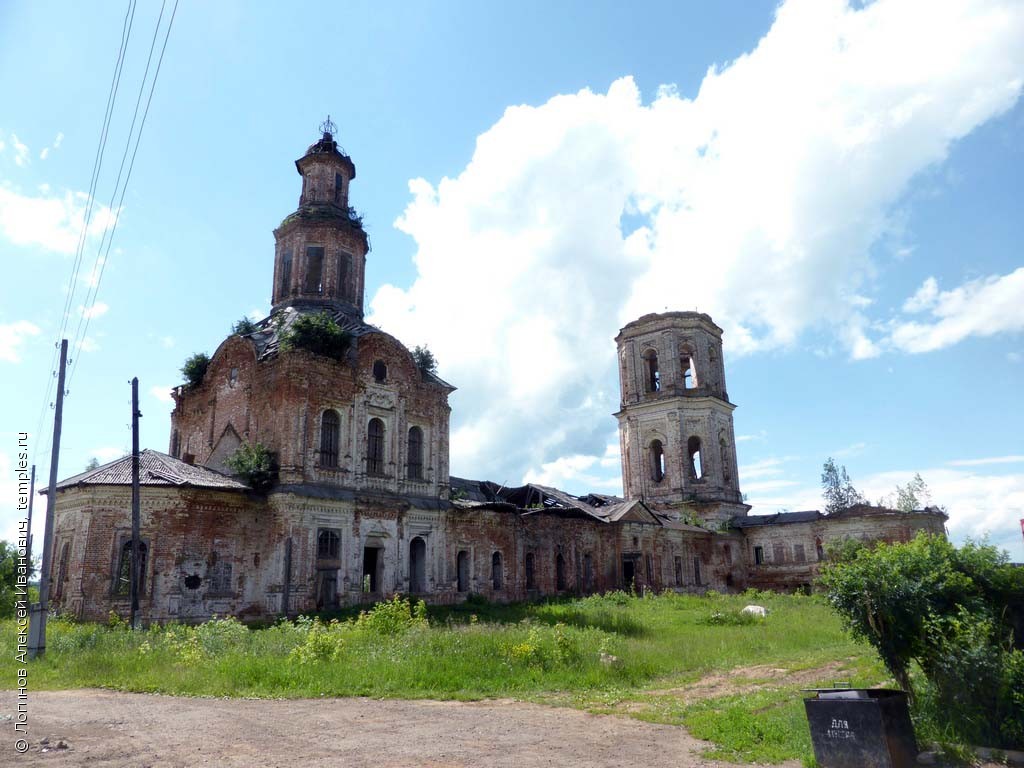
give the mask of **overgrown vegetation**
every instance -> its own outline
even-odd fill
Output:
[[[18,548],[13,544],[0,539],[0,619],[6,619],[14,616],[16,601],[20,599],[28,600],[27,596],[18,594]],[[30,566],[27,578],[31,579],[35,569]]]
[[[317,355],[328,357],[339,361],[345,358],[351,342],[350,334],[344,331],[329,313],[323,311],[318,313],[301,315],[282,333],[280,344],[282,350],[302,349]]]
[[[247,335],[256,331],[256,324],[249,317],[244,316],[232,325],[232,333],[238,335]]]
[[[437,369],[437,361],[430,349],[426,346],[417,345],[412,351],[412,355],[417,365],[420,369],[429,373],[436,373]]]
[[[863,547],[847,546],[826,569],[822,578],[828,597],[854,636],[872,644],[898,684],[913,696],[917,717],[933,737],[1000,748],[1024,747],[1024,637],[1014,640],[1010,604],[1024,599],[1024,571],[1008,564],[1006,554],[991,545],[969,542],[958,549],[943,537],[920,533],[910,542]],[[911,675],[914,663],[921,671],[916,682]]]
[[[508,696],[596,711],[613,711],[653,721],[685,725],[717,743],[717,753],[735,760],[777,761],[811,756],[809,735],[802,718],[801,685],[781,678],[777,687],[756,696],[693,699],[685,693],[670,694],[707,675],[729,676],[752,665],[806,670],[842,659],[868,683],[881,681],[871,648],[851,640],[821,598],[762,594],[693,596],[670,594],[642,597],[617,591],[606,595],[533,604],[496,605],[474,598],[462,605],[430,607],[399,597],[362,612],[355,609],[250,629],[229,618],[193,627],[169,625],[131,633],[122,620],[106,625],[51,621],[47,655],[31,666],[33,684],[39,688],[99,687],[189,695],[279,697],[356,696],[461,699]],[[732,616],[752,600],[771,608],[770,618],[752,623],[719,622],[715,614]],[[0,623],[0,653],[11,653],[14,641],[13,623]],[[726,711],[735,728],[714,733],[715,711]]]
[[[252,443],[245,442],[229,457],[225,460],[225,464],[236,474],[244,478],[248,485],[258,492],[265,492],[271,488],[276,481],[277,470],[273,454],[260,442]]]
[[[188,387],[195,387],[202,383],[210,362],[210,357],[205,353],[196,353],[186,359],[185,363],[180,370],[184,377]]]

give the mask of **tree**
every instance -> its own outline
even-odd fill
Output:
[[[18,564],[19,551],[17,547],[6,541],[0,540],[0,619],[9,618],[14,615],[16,600],[21,599],[28,601],[28,595],[18,595],[17,590]],[[33,569],[30,564],[27,574],[28,579],[32,576]],[[26,583],[25,589],[26,593],[28,588]]]
[[[826,503],[826,513],[831,514],[858,504],[866,503],[866,498],[854,488],[844,465],[836,465],[831,456],[824,464],[821,479],[824,499]]]
[[[196,387],[201,383],[209,366],[210,360],[209,356],[204,353],[196,353],[189,357],[181,368],[181,372],[185,378],[188,387]]]
[[[1024,593],[1024,572],[1007,563],[1007,555],[991,545],[969,542],[958,549],[942,536],[930,536],[923,532],[910,542],[850,547],[834,552],[820,579],[829,600],[853,635],[872,644],[896,682],[914,698],[923,692],[927,710],[945,728],[967,742],[997,747],[1019,746],[1024,738],[1024,653],[1012,647],[1011,604]],[[916,692],[911,679],[911,663],[919,665],[925,679]]]
[[[417,345],[412,351],[412,355],[417,365],[420,369],[429,373],[436,373],[437,367],[437,361],[430,349],[426,346]]]
[[[233,334],[240,335],[247,335],[252,333],[257,329],[255,324],[249,317],[243,317],[235,322],[232,327]]]
[[[98,468],[101,465],[96,457],[90,457],[85,466],[85,471],[90,471]]]
[[[329,313],[322,311],[318,313],[302,315],[296,319],[288,329],[281,333],[281,341],[280,346],[282,350],[303,349],[317,355],[328,357],[340,361],[344,359],[350,345],[351,337],[334,319]]]
[[[895,508],[900,511],[909,512],[926,507],[931,504],[931,494],[925,482],[919,473],[915,473],[914,478],[904,486],[897,485],[895,492]]]

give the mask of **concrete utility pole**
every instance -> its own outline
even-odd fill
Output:
[[[35,486],[36,467],[33,463],[31,469],[30,490],[26,530],[27,549],[29,558],[29,563],[31,567],[32,537],[31,532]]]
[[[45,655],[46,639],[46,621],[48,610],[54,517],[62,420],[68,342],[64,338],[61,342],[57,392],[48,489],[39,593],[39,603],[32,606],[30,613],[30,623],[28,655],[30,659]]]
[[[137,629],[137,616],[139,604],[140,568],[141,561],[140,552],[140,528],[139,459],[139,425],[138,420],[141,415],[138,402],[138,378],[134,377],[131,382],[132,390],[132,534],[130,568],[130,611],[129,626],[133,629]]]

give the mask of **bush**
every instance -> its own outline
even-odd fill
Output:
[[[243,477],[252,488],[259,492],[264,492],[270,489],[276,480],[276,469],[273,455],[266,447],[259,443],[252,444],[245,442],[232,455],[225,460],[225,464],[234,472]]]
[[[318,355],[341,361],[345,358],[351,341],[350,335],[342,329],[329,313],[323,311],[316,314],[309,314],[298,317],[287,330],[282,333],[280,344],[282,350],[302,349]]]
[[[342,626],[335,619],[326,625],[315,619],[310,623],[306,624],[306,633],[303,642],[296,646],[289,655],[290,660],[303,665],[317,662],[336,661],[341,655],[344,645],[344,640],[341,634]]]
[[[196,387],[201,383],[209,366],[210,360],[209,356],[204,353],[196,353],[188,358],[180,370],[185,378],[188,387]]]
[[[713,611],[703,618],[702,623],[714,626],[743,626],[755,624],[760,619],[751,613],[746,613],[738,609],[733,610]]]
[[[355,622],[355,629],[367,633],[386,636],[402,634],[414,628],[428,626],[426,614],[426,604],[421,600],[412,605],[409,599],[395,595],[392,599],[378,603],[370,610],[361,612]]]
[[[826,567],[822,579],[829,600],[853,635],[871,643],[898,684],[911,695],[918,713],[933,719],[941,731],[967,742],[995,747],[1019,747],[1024,741],[1024,702],[1021,652],[1012,647],[1012,629],[1007,619],[1010,599],[1021,594],[1022,573],[1007,562],[1006,555],[990,545],[969,542],[959,549],[942,537],[921,533],[912,542],[850,548]],[[915,690],[910,677],[911,664],[917,662],[926,681]]]

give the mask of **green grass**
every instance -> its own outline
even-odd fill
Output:
[[[475,602],[460,606],[431,608],[417,615],[407,604],[389,603],[361,621],[353,612],[253,630],[227,620],[194,627],[173,625],[132,633],[124,627],[51,621],[46,656],[30,666],[34,689],[93,687],[184,695],[258,697],[367,696],[405,698],[472,699],[507,696],[635,716],[645,720],[686,725],[696,736],[715,742],[712,756],[735,761],[776,762],[795,757],[809,761],[810,747],[799,690],[779,679],[757,688],[756,674],[737,678],[749,691],[702,701],[664,690],[686,685],[706,675],[758,664],[794,670],[815,668],[839,659],[871,684],[882,679],[872,651],[845,635],[834,613],[819,598],[760,594],[755,599],[771,610],[767,620],[746,623],[736,617],[751,596],[688,596],[671,594],[642,598],[615,593],[590,598],[504,606]],[[14,653],[14,622],[0,622],[0,654]]]

